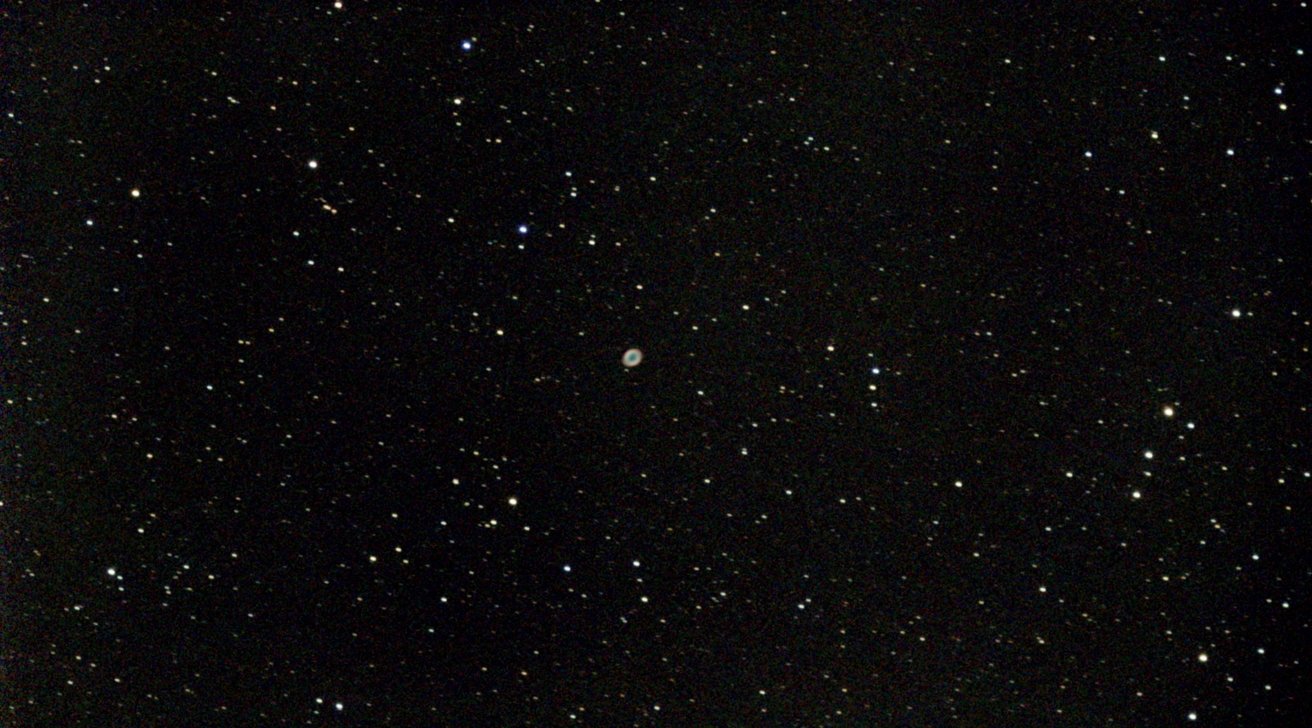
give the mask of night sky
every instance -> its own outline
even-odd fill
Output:
[[[1312,341],[1312,12],[1300,3],[817,3],[803,6],[564,3],[446,4],[346,0],[224,12],[213,4],[14,2],[0,12],[0,488],[3,726],[639,725],[704,726],[1295,725],[1312,703],[1309,358]]]

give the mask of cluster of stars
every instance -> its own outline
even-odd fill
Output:
[[[51,256],[23,239],[9,257],[42,312],[9,323],[25,349],[14,360],[35,424],[23,462],[44,463],[47,435],[89,426],[106,454],[58,464],[69,499],[91,497],[77,512],[90,560],[50,569],[59,528],[32,528],[28,593],[70,594],[37,623],[79,620],[24,639],[24,659],[67,660],[68,687],[115,650],[114,683],[140,681],[99,700],[109,710],[169,711],[238,710],[230,699],[202,707],[190,681],[220,679],[232,664],[150,679],[181,635],[114,641],[138,614],[225,642],[242,616],[258,621],[243,668],[270,686],[258,706],[271,723],[384,718],[430,695],[351,696],[347,680],[385,663],[398,672],[361,685],[479,685],[454,699],[435,688],[425,709],[481,711],[523,694],[546,723],[585,717],[609,725],[652,711],[684,725],[758,701],[778,724],[864,722],[842,711],[879,702],[890,664],[929,684],[947,659],[1033,689],[988,658],[1002,634],[1060,666],[1061,680],[1116,691],[1158,647],[1186,688],[1160,694],[1150,715],[1275,723],[1279,709],[1241,717],[1214,673],[1271,668],[1283,646],[1264,609],[1297,609],[1297,580],[1281,581],[1302,491],[1286,482],[1310,475],[1273,426],[1298,415],[1281,394],[1209,383],[1302,374],[1264,323],[1299,307],[1275,281],[1281,232],[1237,179],[1288,197],[1267,163],[1298,152],[1303,83],[1286,44],[1259,52],[1134,12],[1098,19],[1116,30],[1115,45],[1030,9],[1053,42],[1096,44],[1061,59],[1001,29],[935,49],[934,13],[908,14],[908,43],[852,72],[840,54],[816,54],[816,28],[707,15],[641,28],[645,16],[590,3],[544,23],[508,10],[491,19],[399,7],[348,13],[334,0],[284,24],[280,15],[260,27],[271,46],[298,50],[253,60],[206,25],[214,50],[131,67],[145,93],[81,103],[124,68],[123,49],[179,50],[152,40],[63,47],[37,22],[22,47],[33,97],[98,120],[25,145],[57,174],[35,175],[30,196],[68,195],[32,210],[82,239]],[[821,690],[788,693],[788,683],[692,696],[646,676],[701,663],[706,639],[756,674],[784,674],[792,645],[815,644]],[[271,592],[311,586],[310,619],[356,638],[344,659],[320,659],[340,645],[294,643],[299,614],[273,615]],[[1198,268],[1198,280],[1143,271],[1121,247],[1126,227]],[[619,663],[626,671],[591,694],[581,671],[563,691],[547,666]],[[1239,358],[1165,346],[1138,360],[1146,327],[1164,339],[1244,348]],[[1127,549],[1112,575],[1066,567],[1102,559],[1104,542]],[[1257,616],[1192,609],[1209,595],[1236,596]],[[769,74],[711,60],[728,48],[770,60]],[[1082,620],[1101,654],[1088,661],[1063,629]],[[958,78],[959,61],[1003,49],[1012,56]],[[1231,246],[1234,219],[1250,223],[1262,246]],[[158,140],[104,134],[140,117]],[[1056,693],[1032,709],[1062,716],[1078,703]],[[860,630],[871,660],[835,660]],[[1129,59],[1123,86],[1108,88],[1105,62]],[[924,595],[951,592],[957,607],[931,615]],[[69,408],[41,392],[99,393]],[[1017,633],[1011,606],[1042,601]],[[81,684],[44,702],[87,701]],[[804,550],[782,548],[823,520]],[[1113,106],[1138,103],[1128,130]],[[636,79],[656,79],[663,94],[651,100]]]

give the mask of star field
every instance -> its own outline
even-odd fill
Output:
[[[1312,35],[1306,3],[1008,6],[991,3],[831,3],[792,8],[599,2],[471,8],[345,0],[225,11],[204,5],[16,3],[0,10],[0,441],[0,546],[0,724],[16,726],[629,725],[1294,725],[1310,706],[1308,510],[1312,485],[1307,367],[1312,328],[1307,242],[1312,225]]]

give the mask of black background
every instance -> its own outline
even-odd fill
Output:
[[[0,12],[4,105],[0,136],[3,423],[3,694],[6,725],[1176,725],[1292,724],[1307,706],[1309,452],[1308,431],[1309,32],[1308,9],[1292,3],[1032,6],[822,3],[800,9],[571,3],[542,7],[348,2],[227,11],[221,5],[18,3]],[[636,345],[646,359],[626,370],[619,356]]]

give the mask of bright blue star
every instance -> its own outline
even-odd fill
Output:
[[[518,233],[522,235],[526,235],[529,231],[529,227],[525,224],[520,224],[517,229]]]
[[[473,46],[473,42],[470,40],[463,40],[460,45],[461,49],[467,52],[472,50]]]

